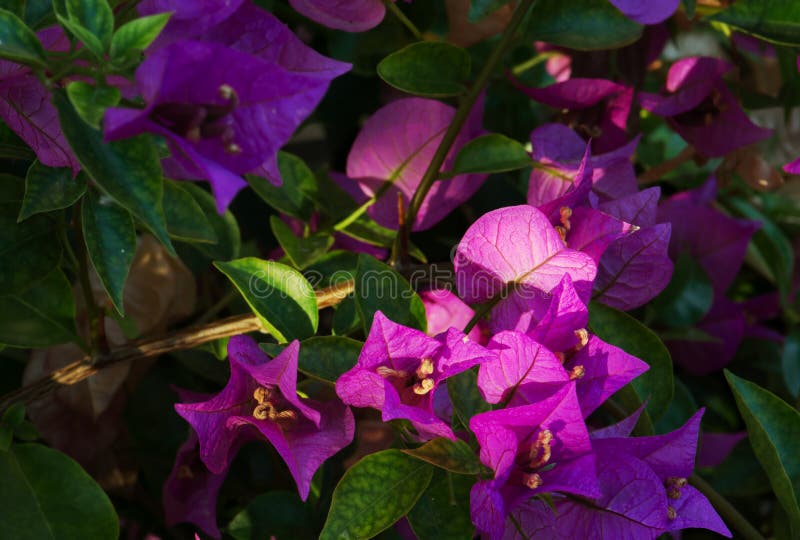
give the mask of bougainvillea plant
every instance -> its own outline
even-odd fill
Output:
[[[0,539],[343,539],[498,540],[800,538],[800,91],[800,9],[790,0],[54,0],[0,1],[0,493]]]

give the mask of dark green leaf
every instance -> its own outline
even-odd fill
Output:
[[[168,230],[171,237],[188,242],[195,242],[211,244],[216,244],[218,240],[216,233],[209,220],[207,215],[192,195],[177,182],[164,180],[163,205]]]
[[[102,59],[104,55],[105,47],[97,36],[77,22],[65,16],[58,14],[57,19],[61,26],[85,46],[85,48],[93,53],[97,59]]]
[[[714,293],[710,279],[703,269],[689,254],[684,252],[679,257],[675,265],[673,275],[668,285],[650,304],[657,314],[657,320],[667,327],[675,328],[690,327],[702,319],[709,310],[713,301]]]
[[[634,380],[631,384],[643,401],[648,399],[647,410],[652,418],[656,420],[666,411],[672,399],[674,391],[672,361],[668,351],[657,335],[628,314],[597,302],[593,302],[590,307],[590,330],[605,341],[620,348],[626,352],[639,358],[650,365],[649,370]]]
[[[19,425],[25,420],[25,405],[18,402],[10,406],[4,413],[0,421],[14,427]]]
[[[215,266],[232,281],[266,329],[280,341],[289,341],[295,339],[303,339],[314,335],[318,325],[318,314],[316,296],[310,285],[300,273],[285,265],[272,261],[267,261],[250,257],[227,262],[214,262]]]
[[[352,334],[361,329],[361,321],[356,304],[355,297],[349,296],[336,306],[333,318],[333,335],[344,336]]]
[[[90,260],[114,306],[120,314],[124,316],[123,290],[136,250],[136,234],[134,222],[129,212],[115,203],[108,197],[102,196],[90,191],[84,199],[82,206],[82,226],[85,243]]]
[[[38,444],[18,444],[12,446],[9,452],[0,454],[0,475],[3,479],[0,489],[0,528],[5,538],[17,540],[33,540],[50,539],[55,540],[116,539],[119,533],[118,519],[113,506],[105,493],[85,471],[72,459],[57,451]]]
[[[329,383],[334,384],[341,375],[352,368],[357,362],[363,343],[346,337],[330,336],[320,336],[304,340],[301,344],[298,363],[298,369],[307,375]]]
[[[188,192],[195,200],[213,228],[217,241],[214,245],[202,243],[193,245],[199,250],[210,258],[220,260],[228,260],[238,257],[241,245],[241,237],[238,224],[234,215],[228,210],[222,215],[218,214],[215,200],[211,194],[190,182],[181,183],[181,188]]]
[[[314,189],[316,182],[314,174],[300,158],[287,152],[278,152],[278,166],[283,182],[281,186],[274,186],[267,179],[252,175],[245,176],[253,190],[268,204],[280,212],[287,214],[305,221],[310,220],[314,207],[312,202],[304,192]]]
[[[515,170],[531,165],[531,158],[522,144],[510,138],[500,134],[489,134],[476,138],[463,146],[456,157],[452,171],[448,171],[448,176],[466,173],[494,173]]]
[[[696,7],[696,0],[681,0],[687,17],[690,20],[694,18]]]
[[[335,285],[354,279],[356,272],[358,261],[358,254],[351,251],[335,250],[326,254],[305,269],[304,274],[314,287],[316,289],[326,288]]]
[[[411,456],[451,472],[466,475],[477,475],[480,471],[481,465],[474,451],[463,441],[459,440],[453,441],[449,439],[440,437],[432,440],[417,448],[402,451]]]
[[[677,378],[674,380],[675,388],[675,392],[673,400],[664,415],[660,418],[656,424],[657,429],[659,433],[666,433],[677,429],[684,425],[689,418],[698,410],[698,406],[688,387]]]
[[[468,370],[447,379],[447,385],[448,393],[452,402],[455,415],[464,427],[468,427],[470,419],[476,414],[490,410],[490,406],[483,398],[477,386],[477,373],[472,370]]]
[[[632,384],[629,383],[613,395],[611,399],[615,402],[619,403],[627,416],[640,409],[644,403],[635,389]],[[643,410],[632,434],[636,436],[650,436],[655,434],[655,428],[647,410]]]
[[[430,482],[434,469],[431,465],[408,456],[397,450],[392,449],[367,455],[347,471],[335,489],[331,506],[320,540],[339,540],[343,538],[371,538],[389,527],[411,510]]]
[[[362,215],[355,221],[340,231],[344,234],[350,237],[375,246],[389,248],[391,247],[397,234],[397,232],[380,225],[366,215]],[[427,262],[425,255],[418,247],[412,244],[409,248],[409,254],[416,259],[422,262]]]
[[[58,110],[59,120],[65,136],[80,163],[98,185],[121,205],[132,212],[161,241],[171,254],[175,254],[167,232],[162,206],[163,182],[159,157],[152,139],[145,135],[109,143],[103,141],[102,133],[85,123],[80,117],[62,92],[54,92],[54,102]]]
[[[552,44],[580,50],[610,49],[624,46],[634,42],[641,36],[643,27],[626,17],[607,0],[572,0],[568,2],[561,0],[539,0],[529,15],[526,37]]]
[[[800,396],[800,327],[795,327],[786,337],[783,346],[781,361],[782,369],[785,383],[792,397],[796,399]]]
[[[169,20],[171,13],[162,13],[154,15],[148,16],[135,19],[121,26],[114,34],[111,42],[110,51],[110,55],[113,62],[131,53],[143,51],[155,40]]]
[[[45,57],[43,46],[32,30],[28,28],[20,18],[5,9],[0,9],[0,57],[11,61],[39,66],[44,65]]]
[[[67,15],[71,23],[79,26],[87,31],[96,38],[103,45],[103,50],[107,49],[111,42],[114,24],[114,17],[111,8],[106,0],[65,0]]]
[[[9,425],[0,423],[0,454],[1,454],[9,450],[13,440],[13,428]]]
[[[474,537],[475,532],[470,515],[470,491],[476,479],[469,476],[453,474],[437,470],[429,485],[407,517],[414,532],[419,540],[469,540]]]
[[[237,540],[259,540],[267,538],[310,538],[314,535],[311,527],[313,523],[313,516],[310,511],[299,498],[296,492],[272,491],[261,495],[252,500],[247,507],[236,515],[227,527],[227,533]]]
[[[0,297],[0,343],[13,346],[29,348],[36,347],[46,347],[76,340],[75,331],[75,308],[71,285],[60,269],[54,269],[50,274],[24,292]]]
[[[25,182],[25,195],[19,215],[18,221],[22,221],[35,214],[66,208],[75,203],[86,192],[87,180],[86,174],[80,173],[74,178],[70,168],[53,168],[42,165],[39,161],[35,161],[28,169]]]
[[[328,251],[333,244],[334,240],[333,236],[325,234],[313,234],[304,238],[297,238],[291,229],[280,217],[274,215],[270,217],[270,222],[273,233],[289,259],[295,268],[302,270],[317,260]]]
[[[424,306],[419,296],[411,287],[406,279],[387,265],[366,254],[360,254],[356,275],[355,292],[356,303],[362,322],[365,334],[369,332],[375,312],[379,310],[387,317],[396,323],[426,331],[427,324]]]
[[[761,227],[753,236],[748,248],[748,256],[753,256],[768,273],[768,277],[775,283],[784,298],[788,297],[791,290],[794,266],[794,255],[791,242],[776,224],[749,203],[743,199],[732,197],[726,200],[733,211],[738,215],[761,223]]]
[[[25,188],[22,179],[6,175],[0,175],[0,295],[9,294],[19,294],[50,272],[60,261],[62,246],[59,240],[57,220],[52,216],[46,215],[36,215],[18,224],[15,217],[19,214]]]
[[[471,0],[468,16],[468,21],[474,23],[486,16],[490,14],[509,2],[511,0]]]
[[[107,108],[115,106],[119,103],[121,96],[119,89],[107,86],[99,86],[91,85],[82,81],[73,81],[68,84],[66,88],[67,94],[72,104],[76,111],[85,122],[95,128],[99,128],[105,112]]]
[[[750,441],[756,456],[767,474],[774,492],[782,506],[787,513],[795,536],[800,535],[800,507],[798,503],[800,491],[800,412],[770,392],[747,380],[740,378],[725,369],[725,374],[746,425]]]
[[[706,19],[724,23],[744,32],[774,43],[790,45],[800,45],[800,4],[794,0],[738,0],[724,10],[717,13]]]
[[[422,41],[408,46],[384,58],[377,66],[378,75],[387,83],[405,92],[417,95],[432,97],[443,97],[459,95],[465,91],[464,83],[470,75],[471,61],[469,54],[463,49],[445,42],[437,41]]]

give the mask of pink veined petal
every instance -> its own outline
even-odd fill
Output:
[[[570,275],[580,296],[587,296],[596,272],[596,266],[588,255],[567,248],[544,214],[531,206],[523,205],[494,210],[479,218],[467,231],[458,246],[454,260],[458,290],[466,302],[483,302],[500,293],[507,284],[516,283],[549,293],[561,280],[564,274]]]
[[[573,210],[570,220],[572,226],[567,234],[566,244],[571,248],[585,253],[591,256],[597,264],[609,245],[618,239],[623,237],[635,229],[632,225],[603,212],[589,208],[580,207]]]
[[[598,204],[597,209],[628,223],[642,227],[652,226],[656,224],[656,217],[661,191],[659,187],[652,187],[628,196]]]
[[[486,534],[489,540],[499,540],[503,537],[504,523],[507,514],[504,501],[500,492],[493,488],[494,481],[479,481],[472,487],[470,495],[470,510],[472,521],[478,530]]]
[[[377,26],[383,19],[385,12],[385,7],[381,0],[289,0],[290,5],[297,11],[311,19],[330,28],[352,32],[362,32]]]
[[[681,497],[676,501],[670,501],[676,515],[675,519],[671,520],[668,525],[668,530],[675,531],[687,528],[705,528],[727,537],[731,538],[732,534],[706,497],[690,484],[681,488]]]
[[[466,304],[454,293],[447,289],[436,289],[421,292],[420,297],[425,307],[429,335],[436,335],[445,331],[449,328],[463,329],[470,321],[474,315],[474,310]],[[477,324],[468,334],[469,339],[478,343],[482,341],[481,330]]]

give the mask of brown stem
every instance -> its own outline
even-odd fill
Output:
[[[687,146],[676,156],[666,161],[651,168],[638,177],[637,179],[640,184],[652,183],[659,180],[665,175],[696,156],[696,152],[693,146]]]
[[[155,357],[169,352],[190,349],[215,340],[256,331],[265,332],[258,318],[253,313],[231,317],[209,324],[188,328],[160,338],[151,338],[135,341],[96,357],[86,356],[61,368],[38,380],[0,397],[0,414],[16,402],[28,404],[43,398],[62,387],[78,383],[105,368],[125,361]],[[317,291],[316,296],[319,309],[337,305],[354,290],[354,282],[352,280]]]

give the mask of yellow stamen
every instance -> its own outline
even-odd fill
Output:
[[[424,380],[430,375],[434,373],[434,365],[431,359],[426,358],[421,361],[420,365],[416,371],[416,375],[420,380]]]
[[[408,373],[404,371],[400,370],[396,370],[391,368],[387,366],[379,366],[376,370],[377,374],[384,378],[393,377],[403,378],[408,377]]]
[[[271,394],[271,390],[267,388],[263,387],[259,387],[254,390],[253,397],[258,404],[262,404],[268,400]]]
[[[222,84],[218,90],[219,94],[223,99],[228,100],[232,99],[236,94],[236,93],[232,86],[226,84]]]
[[[527,473],[523,475],[523,481],[524,485],[530,489],[537,489],[543,485],[543,481],[540,475],[536,473]]]
[[[413,386],[413,390],[415,394],[420,395],[425,395],[433,389],[435,383],[434,383],[433,379],[427,378],[422,380],[418,383]]]
[[[569,231],[571,227],[570,219],[573,213],[572,209],[568,207],[561,207],[559,211],[560,213],[560,222],[567,231]]]
[[[576,350],[580,350],[587,345],[589,340],[589,336],[588,331],[584,328],[580,329],[576,330],[575,329],[574,334],[579,341],[579,345],[576,345]]]
[[[557,225],[554,227],[562,241],[565,245],[566,247],[567,243],[566,238],[567,230],[566,228],[560,225]]]
[[[225,152],[229,154],[234,154],[232,155],[240,154],[242,151],[241,147],[237,144],[232,142],[225,146]]]
[[[585,375],[585,370],[584,366],[580,365],[576,365],[570,370],[569,376],[570,380],[582,379]]]
[[[253,417],[260,420],[273,419],[275,413],[275,409],[273,404],[269,402],[265,402],[256,406],[252,414]]]
[[[681,492],[679,488],[675,487],[673,487],[667,491],[667,494],[670,499],[676,500],[680,499],[681,495]]]
[[[668,506],[668,519],[670,520],[674,520],[677,516],[677,514],[675,510],[672,506]]]
[[[545,429],[538,434],[536,442],[531,445],[529,456],[530,462],[529,466],[531,469],[535,469],[548,463],[551,457],[552,451],[550,445],[553,439],[552,431]]]

